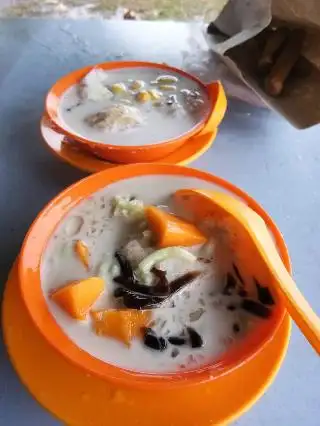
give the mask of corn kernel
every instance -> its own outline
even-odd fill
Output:
[[[127,92],[127,89],[124,83],[113,83],[110,89],[114,95],[115,94],[118,95],[123,94]]]
[[[147,91],[141,91],[137,93],[136,96],[135,95],[137,101],[141,103],[145,103],[151,100],[151,96],[149,92]]]

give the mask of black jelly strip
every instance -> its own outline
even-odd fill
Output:
[[[177,291],[184,286],[190,283],[202,274],[201,273],[200,271],[191,271],[179,277],[174,280],[169,284],[170,288],[170,293],[173,293]]]
[[[244,281],[241,274],[240,273],[239,269],[236,264],[233,263],[233,269],[237,278],[238,278],[242,285],[245,285]]]
[[[275,304],[274,298],[273,297],[268,287],[263,286],[259,283],[257,279],[254,278],[254,281],[256,286],[258,299],[262,304],[271,306]]]
[[[135,277],[134,276],[134,272],[132,267],[129,261],[123,254],[116,250],[115,255],[114,255],[118,262],[120,267],[121,273],[121,275],[129,281],[134,281]]]
[[[258,317],[266,319],[270,317],[272,312],[271,309],[260,303],[250,299],[243,299],[241,304],[241,308],[253,315],[257,316]]]
[[[191,347],[194,348],[200,348],[202,347],[204,343],[202,338],[198,332],[194,329],[191,327],[187,327],[187,331],[190,339]]]
[[[231,273],[228,273],[226,279],[226,284],[222,291],[222,294],[225,295],[231,295],[233,291],[236,287],[237,283],[235,278],[234,277]]]

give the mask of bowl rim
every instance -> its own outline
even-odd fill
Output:
[[[215,184],[241,198],[264,219],[275,240],[281,257],[287,269],[291,273],[291,266],[288,252],[284,239],[274,222],[259,204],[246,193],[231,183],[221,178],[199,170],[182,166],[161,164],[154,165],[148,164],[135,164],[116,167],[87,177],[68,187],[47,204],[34,221],[25,237],[21,250],[18,267],[20,292],[25,306],[33,322],[41,334],[53,349],[59,352],[65,359],[81,368],[87,374],[91,374],[122,385],[143,389],[168,389],[179,386],[193,385],[206,382],[217,378],[230,372],[252,358],[273,338],[284,318],[286,311],[283,301],[279,299],[271,318],[258,324],[254,331],[243,339],[219,359],[211,364],[203,366],[197,369],[163,374],[154,374],[130,371],[107,363],[93,356],[81,349],[65,334],[49,311],[41,288],[40,271],[42,256],[47,243],[56,227],[64,216],[80,202],[102,188],[119,181],[139,176],[156,175],[172,175],[196,178]],[[32,293],[29,284],[32,283]]]
[[[73,71],[65,75],[56,81],[53,86],[49,89],[45,99],[45,111],[52,122],[65,135],[82,143],[88,144],[92,149],[97,148],[104,148],[107,150],[113,150],[134,151],[156,149],[174,144],[182,140],[186,140],[203,130],[206,124],[209,120],[215,108],[215,102],[211,102],[207,111],[199,122],[195,124],[192,128],[175,137],[151,144],[145,145],[128,146],[108,144],[87,138],[75,133],[69,128],[61,123],[57,119],[57,110],[58,104],[57,100],[73,85],[75,84],[94,68],[100,68],[106,70],[113,70],[127,68],[156,68],[164,70],[168,72],[174,72],[194,81],[205,91],[210,102],[212,95],[208,89],[211,83],[206,84],[195,76],[179,68],[160,63],[144,61],[110,61],[87,66]]]

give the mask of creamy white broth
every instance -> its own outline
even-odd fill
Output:
[[[196,329],[202,337],[205,343],[202,348],[194,349],[189,346],[180,347],[178,356],[172,357],[173,345],[163,352],[157,352],[145,347],[140,339],[133,340],[130,350],[121,342],[108,337],[98,336],[94,333],[90,317],[85,321],[78,321],[71,318],[54,303],[49,296],[52,291],[65,285],[68,281],[80,279],[99,274],[101,263],[109,259],[111,264],[115,252],[127,238],[129,234],[138,233],[132,229],[132,223],[126,223],[123,217],[111,217],[111,201],[115,195],[134,195],[146,204],[168,206],[172,211],[171,194],[178,189],[191,187],[218,189],[215,185],[196,179],[171,176],[145,176],[130,179],[113,184],[100,191],[90,198],[80,203],[62,222],[53,235],[43,256],[41,267],[41,280],[43,292],[50,311],[59,325],[68,336],[73,341],[82,349],[101,360],[129,370],[157,373],[177,371],[181,369],[193,369],[210,362],[227,350],[232,342],[243,336],[251,325],[247,315],[241,310],[229,311],[226,306],[237,302],[237,296],[222,296],[221,291],[225,283],[226,267],[218,259],[216,249],[213,250],[213,261],[207,265],[201,262],[193,264],[183,261],[165,261],[160,267],[168,269],[169,278],[173,279],[189,270],[201,270],[203,274],[182,292],[174,297],[175,308],[171,303],[160,309],[155,310],[152,319],[157,321],[154,330],[164,336],[180,334],[183,325],[188,325]],[[113,295],[114,285],[108,269],[107,274],[103,274],[106,282],[106,290],[93,307],[93,309],[115,308]],[[79,239],[83,240],[89,247],[91,254],[91,267],[87,272],[73,251],[73,242]],[[197,245],[189,250],[202,257],[208,249]],[[190,314],[200,309],[204,310],[200,319],[194,322],[190,320]],[[240,332],[235,334],[233,328],[235,323],[240,326]]]
[[[115,145],[131,146],[150,145],[176,138],[189,131],[208,115],[209,107],[209,100],[207,94],[197,82],[173,72],[168,73],[163,70],[155,68],[134,67],[107,71],[104,83],[108,88],[115,83],[124,83],[128,88],[133,80],[140,80],[146,83],[144,90],[159,90],[163,95],[163,100],[140,103],[135,100],[135,94],[139,91],[132,91],[133,95],[115,95],[110,99],[96,100],[82,100],[79,96],[79,85],[75,85],[66,91],[61,99],[58,112],[58,117],[63,126],[78,135],[97,142]],[[112,105],[120,104],[137,108],[143,118],[141,124],[129,129],[116,131],[112,130],[93,128],[84,120],[89,116],[104,110]],[[164,74],[179,78],[175,84],[176,90],[167,92],[160,89],[160,85],[151,83]],[[187,109],[188,102],[182,92],[185,89],[199,92],[199,98],[203,104],[191,112]],[[171,95],[175,95],[180,108],[166,106],[166,98]],[[156,105],[160,102],[161,106]]]

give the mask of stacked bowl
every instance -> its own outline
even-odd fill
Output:
[[[171,162],[170,157],[174,152],[180,164],[189,158],[202,153],[204,147],[208,148],[212,143],[226,110],[227,104],[225,93],[220,82],[213,82],[207,85],[185,71],[162,64],[131,61],[133,62],[108,62],[74,71],[56,82],[47,95],[45,106],[45,116],[50,127],[59,134],[64,136],[65,144],[78,149],[89,157],[94,157],[112,164],[124,164],[142,162]]]

